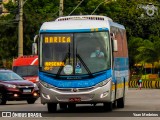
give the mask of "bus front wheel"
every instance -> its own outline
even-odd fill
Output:
[[[55,103],[47,103],[48,112],[51,113],[53,113],[57,111],[57,104]]]
[[[62,109],[66,109],[67,108],[67,104],[65,103],[61,103],[59,105],[61,110]]]
[[[103,110],[106,111],[112,111],[113,108],[112,103],[113,102],[107,102],[103,103]]]
[[[74,104],[68,104],[68,108],[71,110],[74,110],[76,108],[76,104],[72,103]]]
[[[117,107],[120,108],[124,108],[124,97],[123,97],[117,100]]]

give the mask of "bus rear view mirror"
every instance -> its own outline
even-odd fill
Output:
[[[113,42],[113,48],[114,52],[117,52],[118,51],[118,47],[117,40],[114,39]]]
[[[114,33],[110,33],[111,38],[112,42],[113,51],[116,52],[118,51],[118,44],[116,39],[115,38],[115,34]]]
[[[39,35],[35,35],[34,38],[34,43],[36,43],[39,37]]]
[[[37,55],[37,43],[32,43],[32,55]]]
[[[38,53],[37,45],[39,37],[39,35],[35,35],[34,38],[34,42],[32,44],[32,53],[33,55],[37,55],[38,54],[37,51]]]

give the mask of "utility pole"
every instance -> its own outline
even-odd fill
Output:
[[[19,0],[19,18],[18,31],[18,56],[22,56],[23,54],[23,3],[24,5],[23,0]]]
[[[59,9],[59,16],[63,16],[63,8],[64,10],[63,4],[64,0],[60,0]]]

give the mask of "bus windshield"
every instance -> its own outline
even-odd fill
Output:
[[[57,75],[57,74],[61,76],[80,75],[88,75],[110,69],[111,65],[111,51],[109,39],[109,35],[108,31],[105,31],[101,32],[93,32],[79,33],[49,34],[42,34],[40,43],[41,49],[40,64],[41,70],[45,72],[50,73]]]

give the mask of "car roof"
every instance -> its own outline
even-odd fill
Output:
[[[0,72],[14,72],[12,70],[3,68],[0,68]]]

